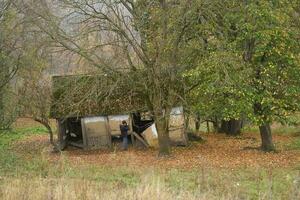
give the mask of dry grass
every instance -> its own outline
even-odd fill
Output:
[[[247,178],[254,179],[251,186],[250,182],[240,182],[229,176],[217,174],[205,174],[195,175],[192,179],[190,174],[175,172],[159,174],[153,171],[145,173],[135,186],[131,185],[127,185],[119,181],[110,182],[66,177],[54,178],[34,178],[30,179],[18,178],[5,178],[1,180],[0,194],[0,198],[8,200],[23,199],[28,199],[41,200],[48,199],[55,200],[66,199],[70,200],[83,199],[87,200],[102,199],[108,200],[127,199],[139,199],[148,200],[159,199],[164,200],[179,199],[196,199],[201,200],[228,199],[292,199],[290,200],[300,199],[300,177],[290,177],[290,180],[282,183],[277,182],[278,180],[272,178],[266,179],[261,176],[251,176]],[[184,181],[182,176],[186,176],[188,181]],[[174,177],[174,175],[179,175],[179,177]],[[285,184],[283,188],[281,184]]]
[[[10,200],[21,199],[34,199],[38,200],[51,199],[66,199],[70,200],[83,199],[92,199],[90,200],[99,199],[113,200],[122,199],[143,199],[147,200],[160,199],[164,200],[173,199],[219,199],[212,194],[214,193],[204,193],[200,196],[196,196],[191,193],[182,191],[178,192],[171,191],[160,182],[141,183],[138,187],[133,188],[116,186],[108,186],[105,184],[87,180],[57,179],[38,179],[27,181],[16,179],[13,179],[4,181],[3,183],[6,187],[2,187],[0,198]],[[227,197],[224,199],[232,199]]]

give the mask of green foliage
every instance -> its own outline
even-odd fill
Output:
[[[45,134],[46,130],[45,128],[41,127],[32,127],[28,128],[24,128],[13,130],[0,131],[0,174],[14,173],[18,166],[23,166],[26,161],[25,161],[18,155],[13,151],[12,152],[11,147],[13,143],[21,140],[31,135],[40,134]]]
[[[253,1],[245,3],[238,1],[228,1],[223,4],[224,8],[222,22],[218,28],[223,34],[216,34],[212,28],[210,31],[213,36],[208,41],[208,53],[205,58],[199,60],[197,69],[190,71],[185,74],[191,83],[196,85],[195,90],[191,91],[190,101],[194,106],[194,110],[201,113],[205,116],[215,116],[225,119],[246,117],[255,123],[259,125],[276,121],[283,123],[289,122],[288,115],[300,109],[299,98],[300,91],[299,44],[298,36],[299,30],[293,24],[293,18],[291,17],[294,11],[293,6],[284,1]],[[259,109],[253,109],[258,105]]]
[[[244,58],[252,70],[252,74],[249,77],[252,96],[252,102],[261,106],[260,110],[254,114],[253,119],[258,125],[266,122],[279,121],[285,121],[288,113],[299,109],[299,87],[300,83],[299,54],[299,45],[296,33],[290,22],[289,12],[291,11],[285,1],[278,1],[277,3],[266,1],[261,1],[254,3],[250,3],[241,9],[247,14],[241,16],[239,21],[236,22],[236,26],[239,27],[238,32],[240,33],[236,41],[237,47],[247,44],[247,48],[241,48],[244,52]]]
[[[97,166],[92,165],[88,166],[82,166],[81,165],[80,170],[76,167],[70,166],[71,169],[72,170],[66,173],[62,173],[63,176],[66,176],[72,178],[76,178],[87,179],[99,182],[104,182],[110,184],[118,183],[124,185],[124,186],[133,187],[137,186],[140,181],[140,176],[139,172],[135,172],[125,167],[114,168],[106,167],[101,167]]]
[[[227,119],[234,118],[238,119],[243,116],[251,112],[251,104],[249,101],[247,81],[247,76],[250,71],[244,68],[244,63],[238,58],[236,54],[228,52],[217,51],[212,53],[207,57],[200,61],[199,65],[196,69],[189,72],[186,75],[192,83],[197,83],[198,85],[191,93],[191,103],[193,106],[193,110],[200,112],[202,116],[208,118],[213,116],[222,119]]]
[[[46,134],[44,133],[48,131],[43,127],[39,127],[39,126],[37,127],[23,128],[11,130],[0,131],[0,139],[1,137],[0,143],[0,147],[3,148],[9,148],[7,147],[13,143],[11,142],[14,142],[24,138],[25,137],[32,135]]]
[[[17,107],[18,102],[14,94],[10,88],[6,86],[1,89],[0,90],[1,94],[0,95],[0,120],[0,131],[9,129],[17,117],[18,115],[19,109],[18,105]]]

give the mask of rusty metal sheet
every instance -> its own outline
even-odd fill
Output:
[[[86,117],[81,120],[83,120],[84,128],[83,126],[84,132],[83,130],[85,143],[88,149],[96,149],[106,147],[110,147],[111,145],[111,137],[108,128],[108,122],[107,117],[102,116],[99,116],[95,117]]]

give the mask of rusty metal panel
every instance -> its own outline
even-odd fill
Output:
[[[171,142],[177,144],[186,145],[187,143],[187,137],[185,132],[184,115],[183,111],[183,107],[177,107],[173,108],[170,114],[169,127],[169,135]]]
[[[96,117],[86,117],[81,120],[83,120],[84,128],[83,126],[84,132],[83,130],[84,138],[84,143],[88,149],[92,149],[107,148],[111,146],[111,138],[108,127],[108,122],[107,117],[102,116],[98,116]]]
[[[169,137],[172,144],[177,145],[187,145],[188,140],[187,137],[185,130],[184,117],[183,108],[181,107],[176,107],[174,108],[173,108],[170,114],[169,123],[169,128],[168,126],[169,132]],[[157,131],[156,126],[157,125],[153,124],[143,132],[142,135],[149,145],[149,146],[154,147],[158,147],[158,135]]]

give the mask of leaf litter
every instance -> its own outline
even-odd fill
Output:
[[[274,152],[266,153],[259,150],[260,138],[258,134],[254,133],[245,133],[237,138],[233,137],[229,137],[223,134],[201,134],[206,142],[191,142],[188,147],[172,147],[172,152],[170,157],[164,158],[158,158],[158,150],[150,149],[139,149],[130,147],[128,151],[121,151],[118,143],[113,150],[93,150],[87,151],[73,147],[69,147],[62,153],[71,163],[84,165],[91,164],[105,166],[122,166],[134,168],[160,168],[164,169],[175,168],[183,169],[204,168],[227,168],[231,169],[247,167],[282,168],[300,166],[300,150],[289,150],[284,146],[291,142],[295,138],[287,135],[274,135],[273,138],[278,152]],[[50,153],[51,145],[50,147],[47,135],[39,135],[28,138],[15,144],[15,150],[26,157],[31,157],[30,155],[48,148],[48,158],[51,162],[55,162],[61,158],[61,154]]]

